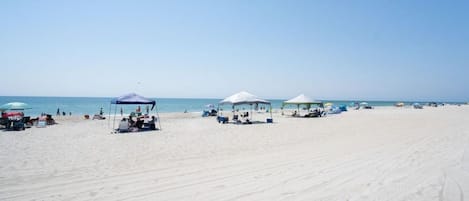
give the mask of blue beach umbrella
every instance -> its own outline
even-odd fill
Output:
[[[0,109],[1,111],[10,110],[20,110],[31,109],[31,108],[28,104],[20,102],[10,102],[12,103],[7,103],[1,106],[0,105]]]

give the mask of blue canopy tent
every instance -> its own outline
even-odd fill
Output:
[[[117,105],[121,104],[128,105],[133,104],[152,105],[151,110],[155,109],[157,119],[159,127],[160,130],[161,128],[160,119],[156,105],[156,101],[154,100],[149,99],[134,93],[130,93],[118,97],[111,100],[110,108],[110,112],[113,104],[115,105],[114,119],[113,124],[113,130],[115,129],[114,124],[115,126],[115,119],[117,111]]]

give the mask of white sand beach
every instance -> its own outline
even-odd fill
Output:
[[[218,124],[214,117],[201,118],[199,114],[161,114],[162,130],[138,133],[112,134],[107,120],[84,120],[80,117],[55,118],[59,124],[42,128],[33,128],[18,132],[0,131],[0,200],[187,200],[215,201],[228,200],[308,200],[419,200],[423,201],[462,200],[469,198],[469,106],[445,106],[434,108],[426,107],[422,110],[407,108],[383,107],[372,110],[355,110],[321,118],[294,118],[274,113],[274,123],[245,125]],[[255,114],[254,119],[265,119],[266,114]]]

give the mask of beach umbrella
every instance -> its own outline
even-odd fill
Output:
[[[325,107],[329,107],[333,105],[333,103],[329,102],[328,102],[324,104]]]
[[[0,105],[0,110],[4,111],[7,110],[20,110],[31,109],[31,108],[28,104],[20,102],[10,102],[12,103],[7,103],[1,106]]]
[[[361,102],[360,105],[368,105],[368,103],[366,102]]]

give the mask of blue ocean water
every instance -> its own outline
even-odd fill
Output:
[[[110,111],[112,115],[116,109],[119,114],[121,107],[125,115],[136,110],[137,105],[113,105],[110,109],[110,102],[112,98],[98,97],[38,97],[16,96],[0,96],[0,105],[10,102],[23,102],[28,104],[33,109],[25,110],[25,115],[34,116],[44,113],[56,115],[57,109],[61,110],[60,113],[65,112],[68,116],[70,112],[74,115],[94,114],[98,114],[101,107],[106,116]],[[212,104],[216,106],[222,99],[200,99],[166,98],[154,98],[157,103],[158,112],[202,112],[207,104]],[[397,101],[366,101],[372,106],[393,106]],[[345,100],[341,101],[333,100],[322,100],[325,102],[330,102],[337,105],[343,104],[350,105],[354,102],[363,102],[363,100],[357,101],[353,101]],[[274,109],[280,109],[284,100],[270,100]],[[230,110],[232,106],[223,106],[223,110]],[[403,102],[407,105],[414,103],[412,102]],[[141,105],[142,111],[145,111],[145,106]],[[244,107],[248,109],[249,105]]]
[[[35,116],[44,113],[56,115],[58,109],[60,113],[65,112],[68,116],[70,112],[74,115],[94,114],[98,114],[101,108],[106,115],[110,113],[114,114],[115,110],[119,114],[122,107],[123,113],[127,114],[131,112],[134,112],[139,105],[111,105],[110,102],[112,98],[100,97],[37,97],[15,96],[0,96],[0,105],[10,102],[23,102],[28,104],[32,108],[24,111],[26,115]],[[219,102],[219,99],[193,99],[156,98],[158,112],[185,112],[183,111],[191,112],[202,111],[207,104],[215,104]],[[146,107],[145,105],[140,105],[142,111],[145,111]]]

